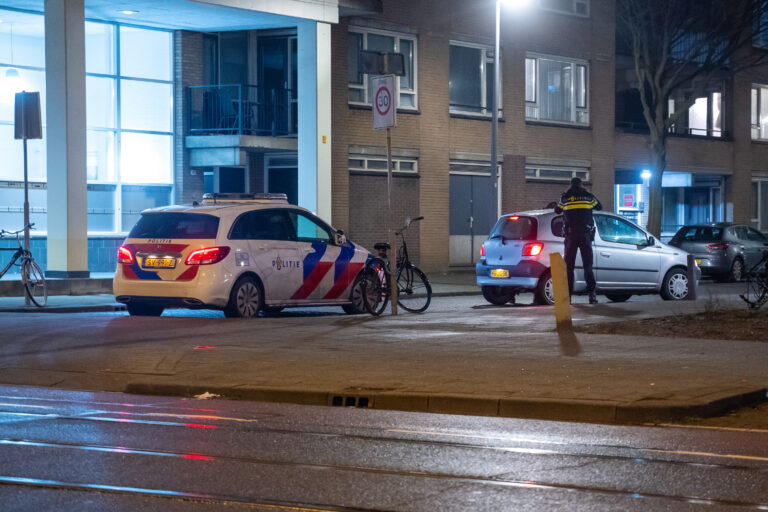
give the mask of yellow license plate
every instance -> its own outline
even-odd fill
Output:
[[[700,265],[702,261],[701,259],[696,259],[695,261],[697,265]]]
[[[146,268],[175,268],[176,264],[176,258],[163,258],[149,257],[144,259],[143,266]]]
[[[495,278],[508,278],[509,276],[509,270],[505,269],[492,269],[490,272],[490,277]]]

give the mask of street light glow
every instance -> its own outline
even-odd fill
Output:
[[[641,177],[644,179],[650,179],[652,175],[651,171],[647,169],[643,169],[641,173]]]
[[[499,0],[504,6],[509,7],[515,9],[519,9],[527,7],[531,2],[531,0]]]

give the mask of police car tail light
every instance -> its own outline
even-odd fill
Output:
[[[220,247],[212,247],[195,250],[188,255],[185,261],[186,265],[203,265],[214,264],[224,259],[230,253],[230,248],[225,246]]]
[[[523,249],[523,256],[537,256],[542,253],[543,247],[543,243],[537,243],[530,243],[525,245]]]
[[[118,263],[123,264],[132,264],[134,261],[134,257],[130,249],[124,246],[120,246],[118,249]]]

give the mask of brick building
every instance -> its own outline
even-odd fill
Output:
[[[313,210],[368,248],[386,237],[387,226],[420,215],[425,220],[409,229],[409,249],[422,267],[430,271],[471,264],[498,213],[543,207],[560,196],[572,176],[582,176],[605,206],[643,225],[647,218],[648,143],[633,95],[631,61],[617,49],[614,0],[537,0],[523,10],[501,7],[501,55],[494,56],[495,0],[261,0],[257,2],[167,0],[177,17],[146,0],[136,0],[137,10],[112,11],[86,0],[69,0],[41,1],[0,0],[0,36],[15,44],[0,46],[0,72],[13,67],[45,84],[47,58],[41,49],[49,38],[63,37],[42,23],[45,16],[70,17],[85,27],[85,42],[64,40],[69,64],[89,87],[86,100],[71,86],[56,102],[57,109],[73,98],[90,109],[67,122],[81,130],[77,146],[63,148],[43,141],[32,158],[33,220],[42,228],[48,218],[68,219],[52,238],[66,246],[52,247],[44,228],[34,246],[41,260],[64,262],[58,273],[73,275],[114,269],[114,251],[143,207],[196,201],[205,192],[285,192],[291,201]],[[768,68],[750,71],[700,97],[670,138],[662,218],[663,238],[687,222],[730,220],[768,229],[768,84]],[[398,126],[391,131],[394,172],[392,192],[393,219],[387,219],[386,134],[372,129],[370,78],[358,72],[358,54],[361,49],[404,54],[405,74],[399,78]],[[492,78],[497,61],[501,72],[499,136],[499,209],[493,212],[490,158]],[[7,229],[18,228],[19,173],[0,170],[0,224]],[[10,109],[0,108],[0,129],[9,134],[13,123]],[[3,149],[19,163],[20,150],[2,138]],[[130,142],[154,140],[153,152],[143,152]],[[56,191],[67,189],[66,202],[47,192],[54,182]],[[149,63],[148,69],[129,67],[134,63]],[[61,260],[61,251],[75,255]]]

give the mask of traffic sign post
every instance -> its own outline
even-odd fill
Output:
[[[392,315],[397,315],[398,287],[396,282],[397,258],[397,242],[393,227],[395,225],[392,212],[391,198],[392,178],[391,143],[391,128],[396,126],[395,75],[372,76],[372,87],[374,92],[373,103],[373,130],[386,129],[387,139],[387,163],[388,217],[388,236],[390,247],[390,261],[389,270],[390,294],[392,306]]]

